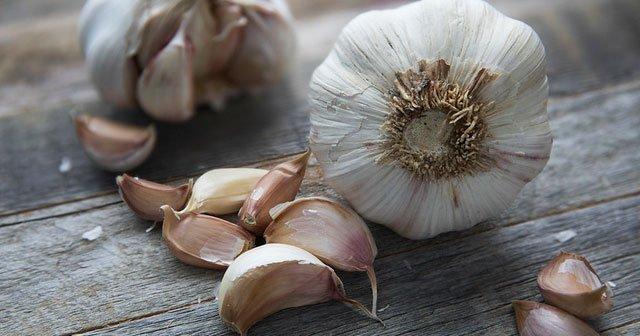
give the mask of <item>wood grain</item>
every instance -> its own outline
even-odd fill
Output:
[[[0,66],[0,79],[0,99],[4,102],[0,108],[0,134],[3,140],[0,145],[0,214],[9,214],[72,201],[114,191],[113,175],[102,172],[86,158],[75,138],[67,114],[72,109],[93,114],[113,116],[118,119],[143,124],[151,122],[139,111],[117,111],[100,102],[87,79],[77,47],[73,47],[75,32],[74,15],[52,16],[27,30],[25,21],[0,25],[0,50],[6,50],[5,64],[11,60],[20,60],[21,67]],[[180,126],[159,125],[160,139],[158,148],[148,163],[135,171],[139,175],[159,180],[195,175],[209,168],[243,164],[291,154],[305,148],[308,127],[307,84],[313,69],[324,58],[342,27],[365,8],[347,8],[334,11],[318,11],[320,15],[303,17],[298,23],[300,39],[300,64],[285,82],[253,97],[238,98],[224,114],[203,110],[193,122]],[[540,5],[530,0],[514,2],[502,0],[494,2],[498,8],[531,24],[540,34],[548,50],[550,79],[553,95],[567,95],[640,78],[640,41],[636,38],[640,33],[640,28],[633,20],[633,13],[640,13],[640,6],[632,0],[616,0],[609,2],[594,0],[561,2],[544,1]],[[60,49],[44,48],[34,41],[61,41],[70,54],[60,53]],[[58,173],[57,168],[63,156],[71,159],[74,168],[67,174]],[[51,67],[42,66],[48,49],[52,54]],[[374,6],[389,6],[393,1],[374,2]]]

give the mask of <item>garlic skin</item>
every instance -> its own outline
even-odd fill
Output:
[[[252,91],[277,82],[283,78],[295,56],[296,40],[292,25],[293,19],[285,0],[87,0],[82,10],[79,23],[81,45],[93,83],[104,100],[118,107],[140,107],[155,119],[168,122],[183,122],[193,118],[197,104],[207,104],[221,110],[229,98],[243,91]]]
[[[164,241],[176,258],[187,264],[198,267],[212,269],[223,269],[229,266],[237,256],[252,248],[255,242],[255,237],[237,225],[215,217],[193,213],[179,215],[170,207],[166,205],[161,207],[164,214],[164,219],[162,231]]]
[[[116,177],[116,182],[119,188],[119,192],[122,199],[137,216],[145,220],[162,221],[164,215],[161,209],[161,205],[168,205],[175,209],[182,209],[185,205],[191,192],[193,185],[193,180],[191,179],[185,184],[175,187],[165,185],[132,177],[126,174]]]
[[[294,246],[282,244],[267,244],[248,251],[239,256],[226,271],[218,288],[217,294],[219,315],[228,326],[241,335],[246,335],[248,329],[257,322],[270,315],[283,309],[326,302],[332,300],[337,300],[353,306],[370,315],[363,306],[356,301],[347,298],[341,281],[333,270],[310,253]]]
[[[292,160],[285,162],[276,166],[260,179],[238,213],[241,225],[246,229],[256,234],[262,234],[266,228],[271,222],[270,209],[279,204],[293,200],[299,191],[302,182],[305,175],[307,164],[311,153],[308,151]]]
[[[540,290],[546,302],[562,309],[581,318],[592,318],[600,315],[612,309],[613,305],[613,294],[607,283],[601,280],[587,259],[583,256],[571,253],[562,252],[552,260],[539,274],[537,279]]]
[[[407,239],[424,239],[445,232],[465,229],[499,214],[510,205],[521,189],[544,169],[553,143],[547,115],[548,88],[544,47],[535,32],[524,23],[508,18],[481,0],[422,0],[391,10],[375,11],[360,15],[345,28],[332,52],[314,74],[310,86],[311,119],[310,146],[323,170],[325,181],[343,196],[365,218],[388,227]]]
[[[359,215],[352,210],[330,199],[318,197],[309,197],[278,205],[270,211],[273,221],[265,231],[264,236],[267,243],[281,243],[295,246],[310,252],[330,266],[345,271],[367,272],[371,283],[372,291],[372,311],[375,316],[377,309],[377,282],[373,265],[377,252],[377,248],[373,237],[368,227]]]
[[[513,305],[515,312],[518,331],[520,336],[548,336],[552,335],[575,336],[598,336],[599,334],[583,321],[564,311],[555,307],[541,303],[529,301],[514,301]]]
[[[259,180],[268,172],[267,170],[250,168],[225,168],[223,169],[215,169],[208,172],[199,177],[194,184],[192,193],[186,206],[179,214],[184,214],[190,212],[204,213],[212,215],[223,215],[235,213],[239,210]]]
[[[104,118],[85,115],[72,116],[78,138],[89,158],[105,170],[112,172],[124,172],[135,168],[143,163],[149,157],[155,146],[157,138],[155,126],[151,126],[144,128],[132,126],[109,120]]]

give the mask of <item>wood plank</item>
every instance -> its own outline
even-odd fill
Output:
[[[75,31],[73,16],[64,16],[58,21],[52,19],[25,32],[15,26],[0,27],[0,50],[10,51],[4,60],[20,60],[21,67],[10,67],[12,73],[0,72],[0,78],[10,78],[0,82],[0,100],[6,102],[1,109],[0,138],[0,214],[9,214],[103,194],[114,190],[113,175],[98,170],[83,154],[75,138],[66,113],[72,109],[143,124],[150,122],[142,113],[117,111],[96,100],[96,94],[88,83],[77,47],[69,47],[71,55],[52,50],[52,68],[41,68],[46,51],[28,41],[51,40],[51,44],[64,38],[63,46],[74,41]],[[346,9],[341,11],[307,17],[299,22],[301,63],[287,81],[257,96],[240,98],[222,115],[203,110],[193,122],[180,126],[160,125],[160,146],[147,164],[135,172],[152,179],[163,180],[197,174],[209,168],[243,164],[286,155],[302,150],[305,146],[308,127],[306,96],[307,83],[313,69],[325,56],[343,25],[362,10]],[[638,25],[632,23],[628,13],[640,13],[640,7],[631,0],[616,0],[610,3],[599,0],[586,0],[576,6],[574,1],[558,3],[549,1],[537,6],[530,0],[511,2],[500,0],[495,4],[510,14],[531,23],[542,37],[549,51],[551,85],[553,94],[569,94],[639,78],[640,43],[636,37],[640,33]],[[63,156],[70,158],[74,167],[68,174],[55,172]],[[17,56],[10,54],[14,45],[27,44]],[[375,6],[387,6],[393,1],[375,2]],[[608,30],[616,34],[604,34]]]
[[[379,313],[386,324],[386,328],[368,320],[338,303],[331,303],[280,312],[259,323],[252,331],[250,335],[284,334],[307,335],[401,335],[408,334],[451,335],[517,335],[510,302],[517,299],[541,300],[534,281],[538,270],[561,249],[581,252],[588,256],[603,278],[616,282],[614,310],[592,323],[598,330],[614,329],[636,319],[640,306],[637,294],[640,289],[640,276],[635,270],[640,268],[640,245],[637,238],[640,234],[640,225],[637,221],[640,211],[640,196],[603,205],[479,234],[434,246],[428,246],[406,253],[380,258],[375,262],[381,286],[380,303],[384,310]],[[217,304],[207,300],[164,313],[97,330],[88,334],[202,334],[231,335],[217,315]],[[369,299],[366,279],[363,275],[341,274],[352,297],[365,301]],[[577,228],[579,235],[568,242],[561,243],[554,239],[550,232]]]
[[[68,205],[72,214],[64,216],[64,206],[56,208],[49,219],[44,211],[35,212],[34,217],[15,216],[0,229],[0,290],[15,302],[11,310],[0,312],[0,321],[13,320],[30,312],[34,318],[13,323],[0,323],[8,328],[21,328],[26,332],[57,333],[78,331],[188,305],[209,298],[219,274],[197,269],[180,264],[166,251],[157,232],[144,233],[149,224],[136,219],[122,203],[100,207],[98,202],[83,206]],[[640,99],[640,83],[573,99],[555,100],[552,105],[554,130],[557,140],[550,164],[545,172],[523,192],[516,205],[500,219],[463,232],[443,235],[433,239],[420,242],[407,241],[377,225],[372,227],[380,252],[380,259],[406,257],[410,267],[415,268],[413,259],[445,246],[442,253],[455,253],[463,243],[478,235],[491,236],[492,229],[507,225],[506,231],[521,226],[515,225],[532,217],[547,216],[538,222],[546,223],[554,218],[570,218],[570,214],[548,217],[558,211],[565,211],[637,193],[639,189],[637,145],[640,139],[629,135],[640,126],[640,118],[635,107]],[[319,182],[319,171],[311,168],[302,194],[334,194]],[[604,225],[600,220],[588,217],[569,224],[581,236],[594,225]],[[81,241],[81,234],[97,225],[103,225],[105,237],[93,243]],[[345,280],[349,285],[357,282],[357,295],[367,297],[367,287],[361,275],[346,275]],[[608,246],[618,233],[613,231],[599,238],[589,236],[592,244]],[[565,226],[556,224],[544,227],[545,238],[553,241],[553,234],[566,230]],[[637,234],[627,232],[619,239],[632,239],[627,245],[638,245]],[[617,208],[607,212],[613,221],[624,215],[625,211]],[[612,246],[611,256],[626,255],[625,247]],[[391,277],[386,267],[378,267],[382,276]],[[629,281],[617,272],[613,280]],[[579,249],[587,253],[592,247],[588,246]],[[346,308],[341,308],[346,316],[352,313]],[[364,319],[354,325],[368,324]],[[114,194],[103,198],[113,201]],[[309,308],[318,313],[324,309]],[[635,265],[624,270],[636,270]],[[598,156],[608,160],[595,160]],[[594,253],[594,259],[602,254]]]

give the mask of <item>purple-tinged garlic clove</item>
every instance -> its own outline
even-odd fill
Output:
[[[335,300],[343,302],[363,312],[368,316],[374,318],[368,310],[357,301],[347,298],[342,282],[333,270],[307,251],[293,246],[282,244],[267,244],[248,251],[237,258],[226,271],[218,288],[217,294],[219,314],[225,324],[241,335],[245,335],[251,326],[270,315],[284,309],[309,305]]]
[[[73,116],[73,120],[78,138],[82,145],[88,157],[101,167],[106,170],[114,172],[123,172],[133,169],[141,164],[148,158],[156,144],[156,131],[154,125],[144,128],[136,127],[112,121],[104,118],[85,115]]]
[[[319,197],[311,197],[298,199],[288,203],[281,204],[273,208],[270,213],[273,221],[264,232],[264,236],[267,243],[282,243],[299,247],[310,252],[332,267],[346,271],[353,271],[366,272],[370,280],[372,289],[372,311],[375,315],[377,311],[377,282],[373,265],[377,252],[377,248],[373,237],[368,227],[361,217],[352,210],[332,200]]]
[[[241,225],[246,229],[257,234],[262,234],[266,228],[272,221],[269,211],[278,204],[294,200],[298,193],[305,174],[310,152],[308,151],[292,160],[285,162],[276,166],[260,179],[251,193],[244,203],[238,215]]]
[[[162,209],[164,213],[163,231],[163,239],[175,257],[184,263],[198,267],[212,269],[223,269],[229,266],[235,258],[253,247],[255,240],[254,236],[239,226],[219,218],[195,213],[190,213],[179,215],[168,205],[162,205]]]
[[[600,315],[612,309],[613,305],[613,294],[607,283],[601,280],[586,258],[577,254],[562,252],[556,257],[550,263],[540,271],[537,279],[540,290],[546,302],[562,309],[581,318],[592,318]]]
[[[237,213],[259,180],[268,172],[267,170],[250,168],[226,168],[222,169],[214,169],[204,174],[196,180],[189,200],[187,204],[180,214],[191,212],[204,213],[212,215],[221,215]]]
[[[529,301],[514,301],[513,305],[515,312],[517,326],[520,336],[550,336],[554,335],[571,336],[598,336],[599,334],[586,323],[572,315],[560,309],[546,304]]]
[[[143,219],[155,221],[162,221],[164,216],[160,206],[167,205],[174,209],[181,209],[185,206],[191,191],[194,182],[190,179],[188,183],[175,187],[170,186],[132,177],[126,174],[116,177],[116,181],[120,194],[123,200],[134,213],[139,217]]]

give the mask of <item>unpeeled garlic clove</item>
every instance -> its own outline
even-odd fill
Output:
[[[538,274],[538,285],[545,301],[581,318],[592,318],[607,312],[613,307],[612,292],[606,283],[601,280],[586,258],[577,254],[562,252],[557,256]]]
[[[253,189],[257,182],[268,172],[267,170],[250,168],[227,168],[223,169],[214,169],[204,174],[195,181],[192,194],[186,206],[179,214],[190,212],[206,213],[213,215],[222,215],[236,213],[240,208]]]
[[[190,194],[193,184],[193,180],[189,180],[188,183],[175,187],[165,185],[132,177],[126,174],[116,177],[116,181],[120,194],[124,202],[128,205],[130,209],[140,217],[147,220],[160,221],[163,219],[162,205],[168,205],[172,208],[177,209],[182,209],[186,203]]]
[[[312,197],[298,199],[292,202],[281,204],[273,208],[270,213],[274,220],[264,232],[266,243],[279,243],[288,244],[302,248],[310,252],[332,267],[346,271],[365,271],[369,277],[372,289],[372,311],[375,315],[377,311],[377,282],[373,266],[374,260],[377,254],[377,248],[371,232],[361,217],[354,211],[334,201],[319,197]]]
[[[145,128],[136,127],[112,121],[107,119],[85,115],[72,116],[78,138],[85,150],[88,156],[97,164],[108,171],[117,172],[127,171],[140,165],[148,158],[156,144],[156,128],[152,125]]]
[[[517,325],[520,336],[549,336],[553,335],[572,336],[597,336],[599,334],[583,321],[564,311],[555,307],[541,303],[526,301],[514,301],[513,305],[515,312]]]
[[[262,319],[283,309],[315,304],[333,300],[344,302],[372,317],[370,313],[359,303],[346,297],[343,284],[334,271],[309,252],[293,246],[282,244],[267,244],[246,252],[238,257],[226,271],[219,286],[217,295],[219,314],[223,321],[231,328],[244,336],[250,327]]]
[[[265,229],[271,222],[270,209],[279,204],[293,200],[298,192],[305,174],[310,152],[308,151],[302,155],[290,161],[278,165],[259,180],[254,189],[244,203],[238,215],[240,220],[240,223],[244,228],[257,234],[262,234]]]
[[[190,41],[185,38],[185,22],[167,46],[152,59],[139,78],[137,86],[137,97],[142,107],[149,115],[158,120],[168,122],[183,122],[192,118],[195,113],[195,90],[192,65],[193,61],[193,47]]]
[[[215,217],[193,213],[178,215],[169,205],[162,205],[162,209],[164,213],[163,231],[163,238],[171,251],[178,259],[187,264],[208,269],[223,269],[230,265],[237,256],[252,248],[255,240],[254,236],[237,225]]]

